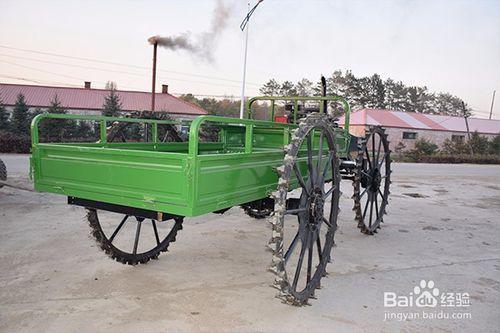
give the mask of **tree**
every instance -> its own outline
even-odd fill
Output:
[[[496,135],[490,142],[489,153],[491,154],[500,155],[500,135]]]
[[[10,126],[9,121],[9,117],[6,110],[2,100],[0,98],[0,130],[5,130],[5,131],[9,130]]]
[[[113,81],[107,81],[105,85],[105,90],[116,90],[117,88],[117,83]]]
[[[295,87],[295,90],[298,96],[310,96],[312,93],[312,89],[313,83],[307,79],[305,78],[304,78],[297,82],[297,83]]]
[[[385,86],[383,81],[378,74],[373,74],[372,76],[366,79],[366,86],[363,92],[366,97],[366,106],[374,108],[386,108],[385,95],[386,91]]]
[[[25,101],[25,97],[22,93],[18,93],[14,108],[12,114],[11,125],[11,129],[13,133],[21,135],[29,135],[29,109]]]
[[[102,115],[111,117],[115,117],[118,116],[121,111],[122,107],[121,102],[119,97],[114,89],[111,89],[109,93],[105,98],[105,100],[103,106]]]
[[[414,149],[412,151],[416,156],[420,156],[425,155],[425,156],[432,155],[437,152],[438,148],[438,146],[434,143],[424,138],[423,138],[416,140]]]
[[[45,139],[46,142],[61,142],[66,135],[66,134],[70,134],[70,135],[74,133],[74,125],[68,121],[64,119],[44,119],[40,125],[40,137]],[[58,95],[54,95],[47,112],[53,114],[66,114],[66,110],[65,110],[57,96]]]
[[[295,96],[297,95],[297,91],[293,83],[289,81],[284,81],[281,86],[279,90],[279,94],[282,96]]]
[[[259,91],[262,95],[273,96],[278,95],[280,92],[281,86],[275,79],[271,79],[263,85],[259,90]]]
[[[470,145],[472,149],[474,154],[480,154],[480,155],[489,153],[488,152],[489,148],[490,145],[487,137],[481,135],[476,131],[474,132],[473,132],[469,141],[469,145]]]

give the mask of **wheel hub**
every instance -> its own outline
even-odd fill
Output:
[[[324,205],[325,201],[323,197],[323,191],[319,188],[314,188],[313,192],[309,198],[309,225],[314,228],[323,220]]]
[[[372,192],[379,191],[377,190],[381,187],[380,186],[382,179],[380,171],[378,168],[376,168],[372,171],[371,175],[372,183],[371,181],[370,188]]]

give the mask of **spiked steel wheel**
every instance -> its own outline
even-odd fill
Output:
[[[277,169],[280,176],[277,191],[273,194],[275,201],[274,215],[269,219],[272,226],[272,237],[268,245],[274,254],[270,270],[276,274],[274,286],[280,290],[280,296],[287,302],[294,305],[304,305],[320,285],[321,278],[326,275],[326,265],[330,260],[331,250],[334,244],[334,235],[337,228],[337,218],[339,210],[339,187],[340,177],[338,161],[331,124],[326,116],[311,114],[302,120],[292,136],[291,143],[285,147],[284,164]],[[287,208],[287,199],[300,190],[300,195],[298,208]],[[296,181],[300,187],[289,193],[289,184]],[[324,181],[331,181],[330,188]]]
[[[385,130],[380,127],[372,127],[366,133],[366,137],[360,141],[358,156],[356,160],[357,164],[355,178],[353,182],[354,192],[353,196],[355,213],[358,226],[363,233],[370,235],[376,233],[382,223],[388,201],[390,183],[391,167],[389,144]]]
[[[244,210],[245,214],[256,219],[264,219],[270,216],[274,209],[274,200],[268,198],[264,198],[266,199],[262,199],[243,204],[241,206]]]
[[[5,165],[3,161],[0,158],[0,181],[6,181],[7,179],[7,170]],[[2,186],[4,185],[0,184],[0,188],[4,187]]]
[[[151,219],[151,228],[148,234],[145,229],[147,220],[141,217],[125,215],[118,224],[114,217],[119,214],[110,213],[100,220],[95,209],[87,209],[87,219],[91,228],[91,234],[95,239],[100,248],[109,256],[113,259],[124,264],[135,265],[140,263],[143,264],[152,259],[157,259],[160,253],[167,251],[169,244],[175,242],[177,232],[182,229],[183,218],[175,218],[172,224],[172,220],[159,222]],[[129,223],[131,221],[136,223]]]

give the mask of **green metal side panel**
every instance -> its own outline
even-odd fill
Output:
[[[199,215],[266,197],[275,190],[278,178],[277,174],[273,169],[283,164],[283,151],[275,151],[273,152],[255,152],[251,154],[223,154],[212,156],[207,155],[198,157],[196,165],[196,175],[194,193],[194,206],[193,215]]]
[[[187,178],[185,174],[187,156],[184,154],[103,148],[70,146],[51,144],[39,144],[34,152],[35,159],[34,176],[36,190],[55,193],[87,199],[183,215],[189,212]]]

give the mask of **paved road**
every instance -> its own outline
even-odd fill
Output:
[[[333,263],[328,268],[329,273],[311,306],[296,308],[280,303],[269,285],[274,277],[265,271],[271,256],[263,249],[270,232],[265,222],[250,219],[237,207],[221,216],[212,214],[186,220],[184,228],[167,254],[160,256],[160,260],[138,267],[126,267],[110,260],[100,252],[89,238],[82,209],[67,206],[64,197],[5,188],[0,191],[0,332],[60,331],[167,332],[409,332],[500,332],[500,282],[500,166],[396,164],[389,213],[381,232],[372,237],[359,234],[353,221],[350,185],[343,182],[342,210]],[[425,308],[425,314],[460,315],[470,313],[472,318],[427,319],[414,317],[400,322],[396,316],[415,313],[423,314],[421,307],[383,308],[383,292],[393,292],[400,296],[411,294],[422,279],[433,280],[440,293],[469,293],[471,306]],[[12,181],[26,185],[27,157],[17,155],[0,155],[6,162]]]

